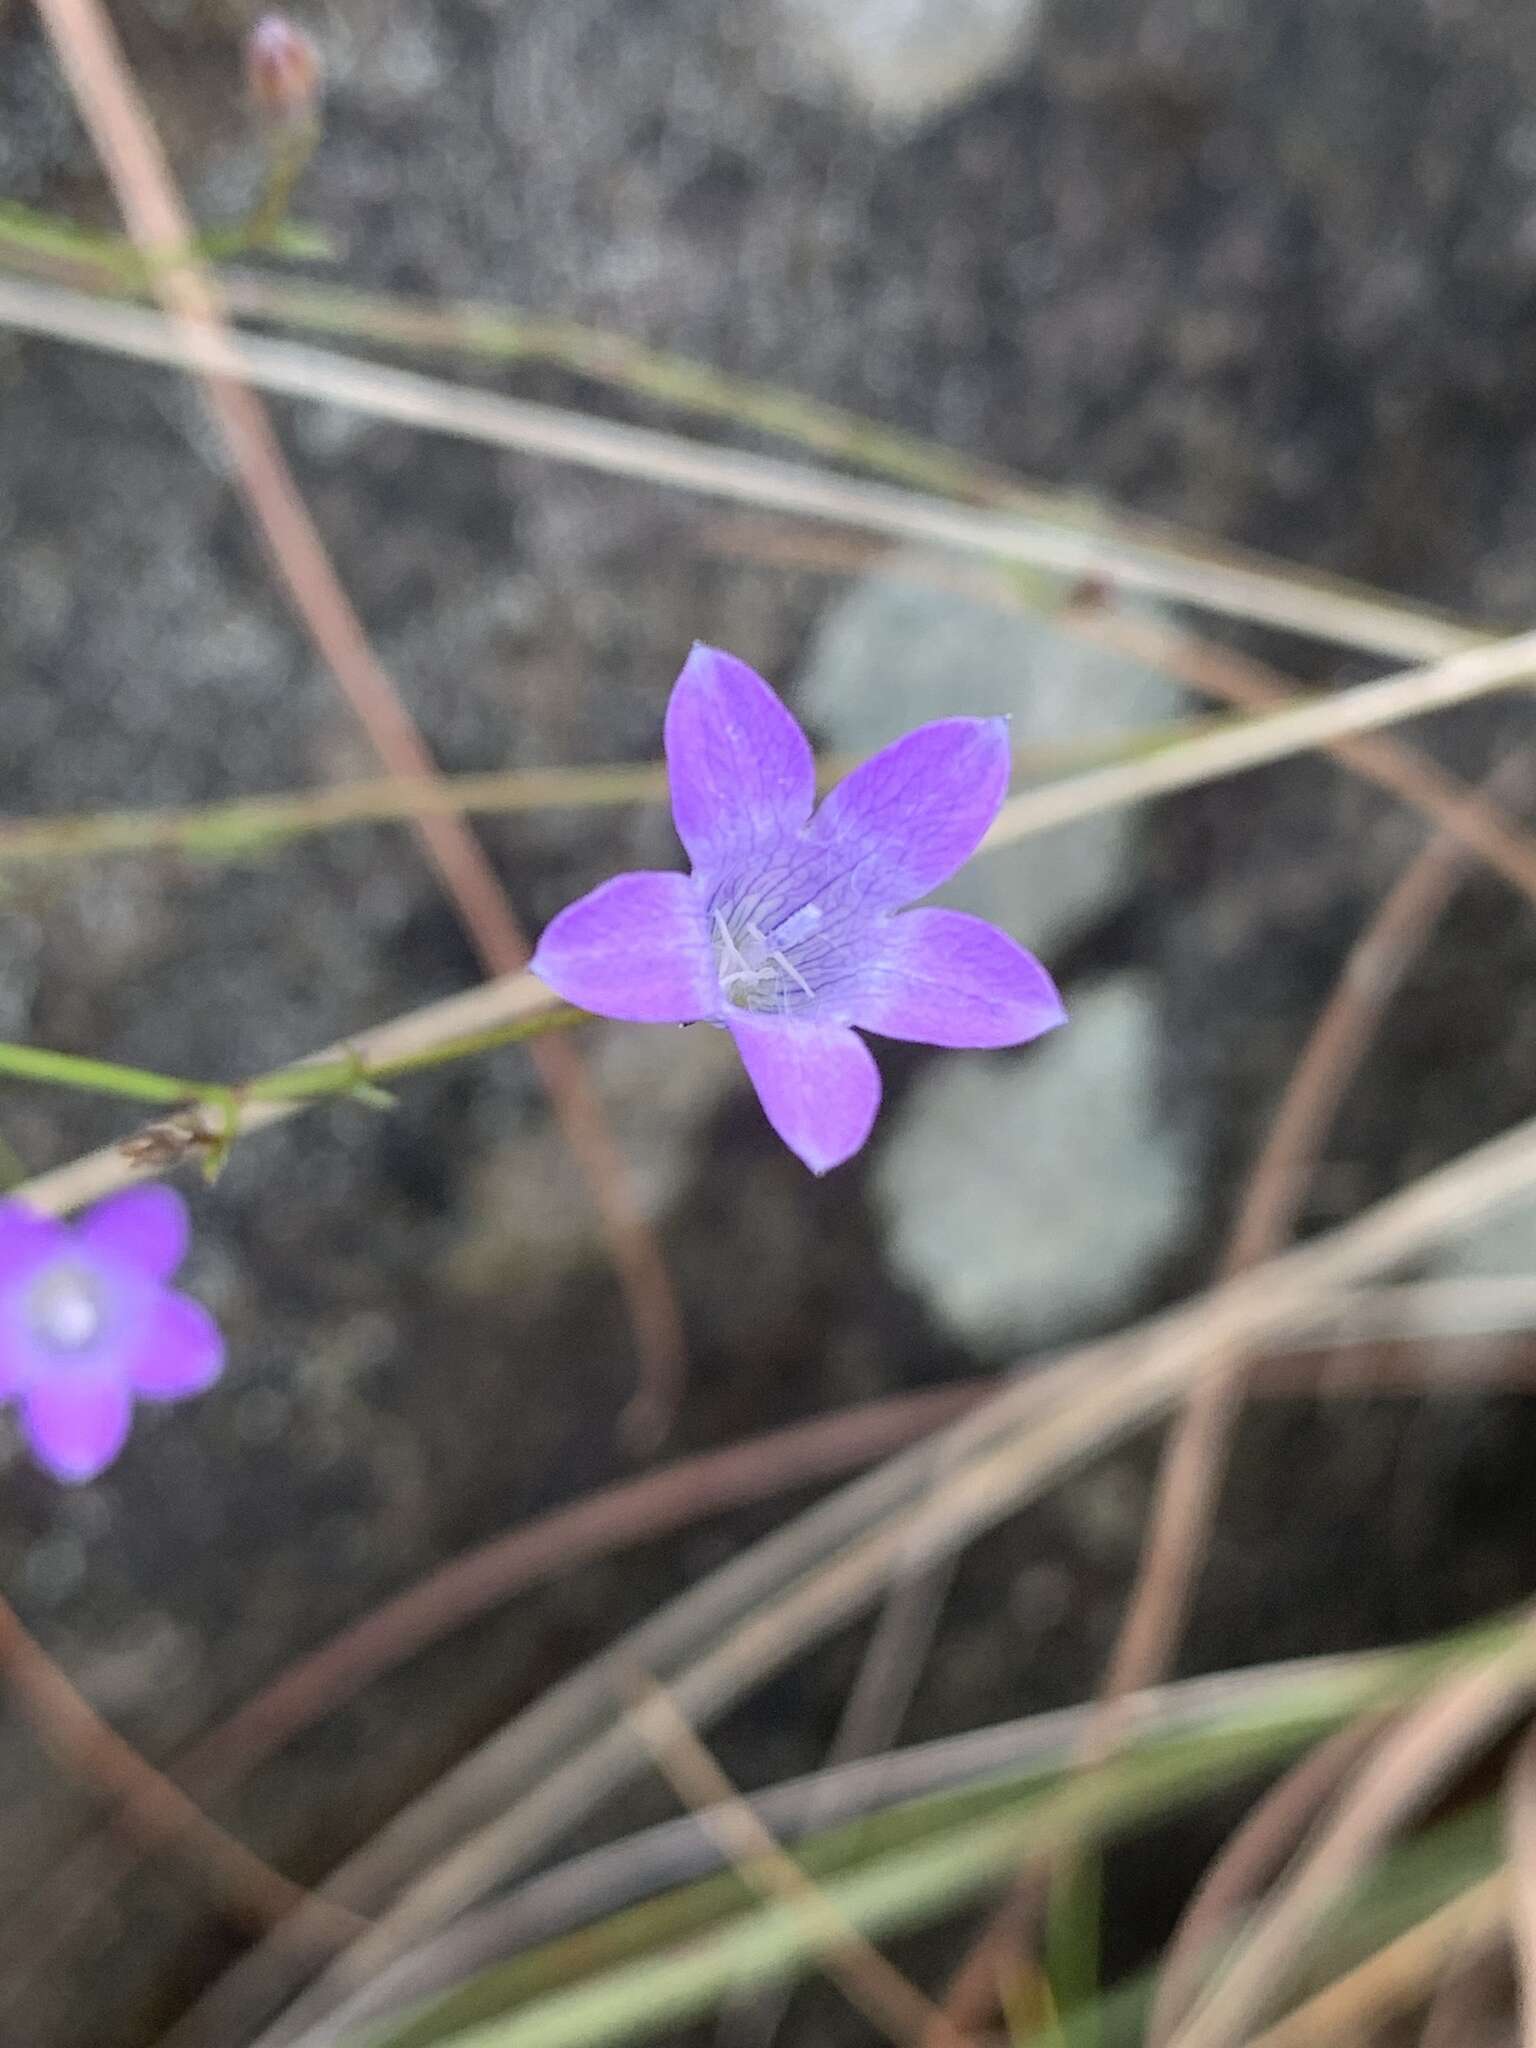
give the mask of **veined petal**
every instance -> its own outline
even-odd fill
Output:
[[[848,880],[848,886],[871,910],[902,907],[946,881],[976,850],[1006,795],[1011,764],[1007,722],[1003,719],[955,718],[920,727],[863,763],[825,798],[805,836]]]
[[[949,1048],[992,1048],[1025,1043],[1065,1021],[1066,1013],[1056,986],[1042,964],[1008,935],[983,920],[964,913],[932,908],[907,912],[883,922],[855,986],[842,997],[843,1012],[859,1027],[893,1038]]]
[[[124,1383],[113,1374],[61,1373],[26,1390],[21,1403],[21,1430],[34,1455],[55,1477],[69,1484],[92,1479],[117,1456],[128,1436],[133,1398]]]
[[[163,1281],[176,1271],[186,1254],[190,1225],[185,1201],[172,1189],[160,1184],[148,1184],[127,1190],[100,1203],[81,1216],[74,1230],[79,1245],[130,1265],[153,1280]]]
[[[201,1303],[168,1289],[160,1295],[136,1340],[133,1353],[122,1362],[137,1395],[159,1401],[177,1400],[203,1391],[217,1380],[224,1365],[224,1342],[216,1321]]]
[[[618,876],[562,910],[545,930],[530,962],[530,969],[569,1003],[606,1017],[637,1022],[691,1022],[710,1015],[719,1004],[714,961],[701,897],[690,876],[643,871]]]
[[[821,1174],[851,1158],[867,1140],[880,1102],[881,1082],[873,1056],[853,1031],[841,1025],[780,1018],[756,1018],[742,1012],[727,1021],[765,1113],[778,1135],[814,1173]]]
[[[804,732],[771,687],[747,665],[723,651],[697,644],[676,681],[665,716],[665,744],[675,825],[694,867],[712,878],[722,875],[807,823],[815,798],[814,758]]]

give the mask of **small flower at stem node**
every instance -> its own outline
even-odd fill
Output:
[[[287,16],[276,12],[265,14],[252,29],[245,45],[245,68],[249,97],[260,115],[278,124],[295,125],[311,120],[316,112],[324,78],[323,60],[316,42]]]
[[[0,1201],[0,1403],[12,1406],[23,1438],[36,1461],[66,1485],[88,1482],[110,1465],[127,1439],[136,1402],[178,1401],[208,1389],[224,1369],[224,1344],[217,1325],[205,1307],[169,1284],[188,1250],[189,1218],[182,1198],[164,1186],[142,1185],[112,1196],[69,1224],[38,1214],[18,1201]]]

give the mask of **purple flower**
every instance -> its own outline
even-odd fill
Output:
[[[1005,934],[976,917],[944,909],[902,909],[952,876],[976,849],[1007,793],[1010,754],[1005,720],[954,718],[920,727],[861,765],[816,808],[810,743],[786,707],[756,673],[729,654],[700,645],[691,654],[672,692],[664,726],[674,820],[694,872],[621,874],[568,907],[547,927],[530,965],[565,1000],[606,1017],[647,1022],[709,1021],[730,1029],[770,1123],[795,1153],[817,1174],[849,1159],[869,1136],[880,1098],[879,1070],[855,1029],[948,1048],[1022,1044],[1065,1020],[1059,994],[1043,966]]]
[[[189,1229],[186,1205],[169,1187],[148,1184],[111,1197],[70,1225],[42,1216],[17,1201],[0,1201],[0,1398],[17,1402],[22,1432],[36,1459],[59,1479],[73,1484],[93,1478],[115,1458],[128,1436],[134,1398],[169,1402],[201,1391],[217,1379],[223,1364],[223,1341],[208,1310],[166,1285],[185,1255]]]

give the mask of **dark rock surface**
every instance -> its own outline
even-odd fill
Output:
[[[301,196],[358,283],[502,299],[607,326],[873,414],[1041,478],[1498,621],[1525,622],[1536,590],[1536,27],[1523,1],[1062,0],[1028,58],[906,140],[796,97],[772,51],[772,14],[684,0],[337,0],[318,16],[336,67],[324,142]],[[195,1406],[142,1418],[123,1462],[97,1487],[66,1495],[8,1453],[0,1493],[0,1585],[101,1708],[160,1757],[300,1651],[451,1551],[626,1470],[613,1426],[632,1372],[621,1309],[523,1057],[513,1052],[411,1087],[391,1118],[338,1108],[252,1143],[198,1207],[195,1284],[226,1322],[234,1360],[224,1386]],[[162,373],[0,335],[0,808],[9,813],[194,801],[359,773],[366,757],[268,581],[191,395]],[[278,416],[340,569],[443,764],[452,768],[649,758],[680,654],[701,636],[789,679],[842,580],[721,557],[719,514],[692,501],[285,404]],[[358,829],[238,865],[129,861],[17,877],[0,904],[0,1030],[44,1044],[199,1074],[248,1072],[468,982],[469,953],[403,834]],[[1071,980],[1135,966],[1161,1001],[1160,1098],[1202,1165],[1198,1223],[1155,1281],[1160,1299],[1204,1278],[1276,1092],[1353,934],[1419,839],[1419,826],[1320,762],[1185,796],[1144,820],[1132,890],[1061,962]],[[690,1325],[694,1374],[677,1444],[701,1445],[974,1367],[889,1276],[859,1167],[812,1185],[697,1034],[664,1034],[640,1054],[594,1032],[620,1132],[667,1157],[652,1190]],[[1271,1411],[1249,1423],[1187,1655],[1190,1668],[1402,1638],[1508,1602],[1536,1577],[1525,1407],[1473,1401]],[[296,1876],[317,1876],[475,1736],[773,1518],[760,1511],[577,1575],[433,1654],[261,1775],[224,1815]],[[1328,1150],[1306,1221],[1322,1226],[1532,1109],[1534,926],[1499,883],[1470,886],[1404,996]],[[971,1553],[910,1725],[920,1735],[1080,1696],[1095,1680],[1134,1555],[1150,1458],[1140,1450],[1082,1481]],[[0,1926],[0,2011],[28,2013],[18,2048],[146,2041],[226,1953],[191,1881],[162,1868],[47,1951]],[[161,3],[117,9],[183,177],[209,215],[237,211],[256,176],[235,73],[245,6]],[[110,217],[26,8],[0,5],[0,182],[9,196]],[[642,812],[493,824],[486,838],[529,926],[615,866],[672,859],[664,819]],[[853,1664],[845,1643],[729,1724],[722,1748],[744,1778],[808,1766],[821,1751]],[[84,1811],[13,1718],[0,1745],[5,1901],[24,1901]],[[27,1162],[48,1165],[122,1126],[98,1105],[7,1087],[0,1124]],[[1421,737],[1465,773],[1529,735],[1524,702],[1436,721]],[[545,369],[517,389],[587,403],[588,388]],[[920,1062],[886,1061],[893,1097]]]

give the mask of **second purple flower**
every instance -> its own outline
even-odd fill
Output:
[[[224,1348],[219,1329],[207,1309],[167,1284],[187,1250],[188,1216],[181,1198],[164,1185],[144,1185],[101,1202],[70,1225],[39,1214],[18,1201],[0,1201],[0,1400],[14,1401],[30,1452],[56,1477],[70,1484],[90,1480],[113,1461],[127,1439],[135,1400],[174,1401],[205,1390],[223,1369]]]
[[[621,874],[568,907],[546,928],[530,966],[563,999],[605,1017],[641,1022],[711,1022],[730,1029],[771,1125],[817,1174],[849,1159],[867,1140],[880,1100],[879,1073],[857,1030],[943,1047],[993,1048],[1023,1043],[1065,1021],[1061,999],[1044,966],[999,929],[960,911],[903,908],[947,880],[976,850],[1006,796],[1011,759],[1004,719],[949,718],[917,729],[859,766],[816,808],[812,749],[794,717],[757,673],[728,653],[700,645],[691,653],[668,702],[665,737],[674,819],[694,872]]]

